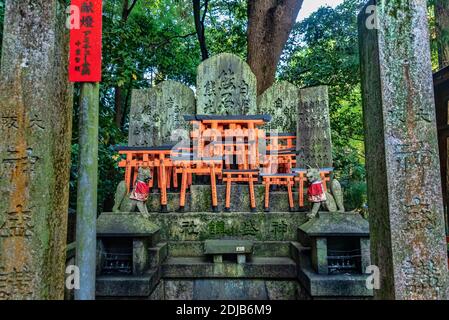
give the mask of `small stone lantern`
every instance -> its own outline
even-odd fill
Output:
[[[366,269],[370,264],[369,222],[360,215],[356,213],[337,213],[321,212],[318,217],[312,219],[299,227],[298,234],[300,243],[304,246],[311,248],[311,261],[314,271],[320,274],[364,274]]]
[[[159,241],[159,227],[145,218],[137,214],[104,213],[97,219],[97,274],[130,275],[143,275],[152,265],[151,248],[156,247]]]

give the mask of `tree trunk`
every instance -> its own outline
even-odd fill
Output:
[[[207,12],[208,2],[208,0],[205,0],[203,16],[201,16],[201,5],[200,0],[193,0],[193,11],[196,31],[200,47],[202,58],[203,61],[209,58],[206,41],[205,34],[204,20]]]
[[[285,45],[303,2],[303,0],[260,0],[258,1],[248,1],[248,63],[255,74],[258,82],[258,96],[272,85],[275,79],[276,68]]]
[[[124,94],[124,90],[123,86],[116,85],[114,88],[114,92],[115,98],[114,97],[115,109],[115,122],[116,126],[120,129],[122,128],[123,119],[125,114],[124,112],[126,101],[124,101],[123,96],[127,94]],[[121,22],[123,25],[127,23],[129,16],[134,8],[138,0],[134,0],[131,4],[131,7],[129,0],[123,0],[122,5]],[[118,69],[118,75],[121,71],[120,65]]]
[[[65,27],[65,0],[40,0],[28,1],[6,0],[0,84],[0,270],[0,299],[62,299],[64,292],[66,236],[68,210],[73,88],[68,82],[68,31]]]
[[[449,66],[449,4],[448,0],[436,0],[435,9],[437,32],[438,51],[439,59],[439,64],[440,68],[443,68]]]
[[[115,93],[114,99],[115,103],[115,123],[117,127],[117,128],[121,129],[122,121],[124,116],[124,112],[123,112],[125,105],[124,107],[123,91],[123,87],[117,85],[114,87]]]
[[[122,14],[121,16],[122,22],[126,23],[127,20],[129,15],[129,0],[123,0],[122,7]]]

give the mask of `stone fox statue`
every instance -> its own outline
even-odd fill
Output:
[[[307,192],[308,196],[308,201],[313,204],[311,211],[307,216],[309,219],[313,218],[317,215],[322,203],[326,209],[331,212],[346,212],[343,203],[343,195],[341,186],[338,180],[333,179],[331,185],[331,189],[332,193],[325,191],[321,180],[320,173],[318,169],[311,168],[307,170],[306,176],[310,184]]]
[[[146,168],[138,168],[138,175],[135,183],[131,192],[128,194],[126,186],[125,181],[121,181],[117,187],[115,198],[115,203],[113,208],[113,212],[127,211],[128,212],[134,212],[137,208],[139,212],[146,216],[149,216],[148,210],[146,204],[150,191],[148,185],[148,183],[152,178],[150,169]],[[124,199],[128,196],[129,199]]]

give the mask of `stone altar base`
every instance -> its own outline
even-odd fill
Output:
[[[186,201],[185,212],[212,212],[211,201],[211,189],[209,185],[192,185],[189,191],[186,195]],[[248,186],[244,184],[237,184],[232,186],[231,199],[231,212],[250,212],[250,204]],[[288,196],[286,191],[272,191],[270,194],[270,204],[271,212],[289,212],[288,200]],[[259,212],[263,212],[265,189],[264,185],[254,185],[257,210]],[[150,194],[149,200],[147,202],[148,212],[160,212],[160,194],[155,192]],[[179,207],[179,192],[168,192],[168,203],[167,208],[169,212],[175,212]],[[226,185],[217,185],[218,203],[218,208],[220,212],[224,211],[225,193]],[[125,212],[129,211],[129,201],[126,199],[122,202],[121,211]],[[295,209],[299,209],[298,202],[298,193],[294,192]],[[304,196],[305,205],[304,210],[308,207],[306,196]],[[308,190],[305,187],[305,192]]]
[[[148,270],[138,275],[104,275],[100,273],[97,277],[97,299],[116,298],[164,300],[181,299],[211,299],[230,300],[260,299],[264,300],[277,299],[282,300],[336,298],[369,298],[373,294],[364,288],[366,275],[318,275],[311,266],[311,249],[299,243],[298,227],[306,223],[305,212],[283,212],[261,213],[234,212],[228,213],[190,212],[188,213],[152,213],[147,220],[140,213],[103,213],[99,218],[97,224],[102,235],[115,236],[122,239],[127,233],[135,239],[145,234],[144,230],[136,225],[136,221],[140,221],[139,226],[147,225],[153,228],[159,226],[148,245]],[[216,261],[205,252],[205,241],[212,239],[232,240],[236,245],[234,255],[239,252],[239,240],[244,246],[251,242],[251,252],[247,254],[245,263],[237,263],[234,257],[224,254],[222,261]],[[108,235],[104,230],[113,230]],[[136,255],[134,259],[142,259]]]

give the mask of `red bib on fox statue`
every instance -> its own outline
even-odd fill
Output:
[[[312,183],[311,183],[308,189],[308,201],[313,203],[326,201],[326,195],[324,191],[323,185],[321,181],[316,181]]]
[[[135,184],[134,188],[130,195],[130,199],[144,202],[148,200],[150,190],[148,185],[146,182],[137,180]]]

